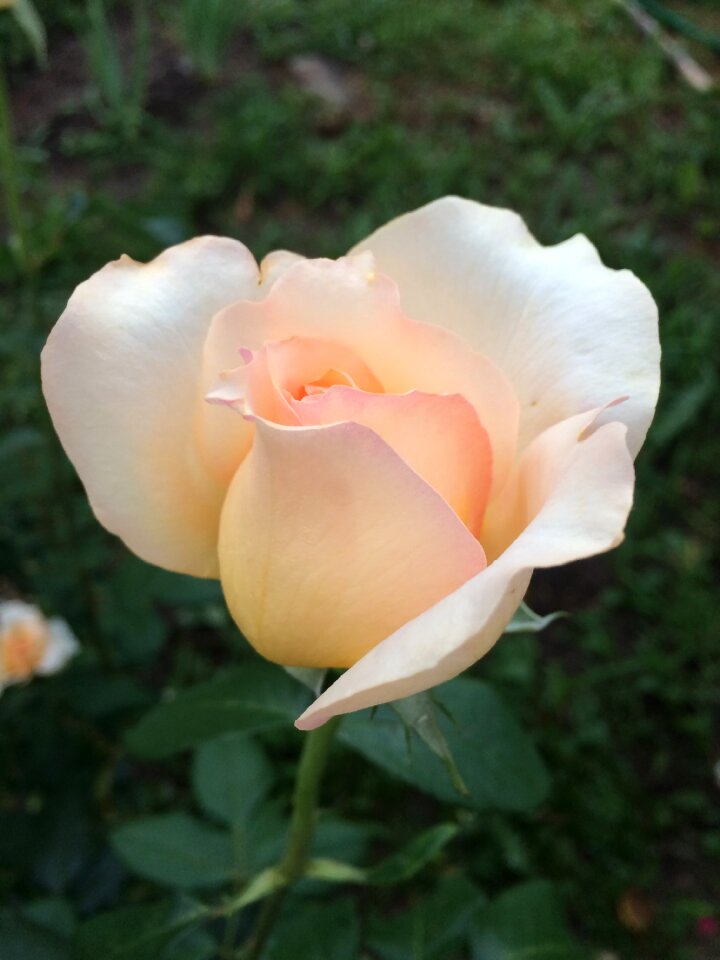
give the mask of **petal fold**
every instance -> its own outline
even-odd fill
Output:
[[[336,260],[295,260],[277,280],[268,296],[261,301],[236,303],[214,318],[206,349],[214,358],[215,370],[237,366],[234,362],[218,363],[219,358],[232,356],[241,345],[255,351],[267,342],[299,337],[331,341],[350,349],[367,365],[386,393],[401,394],[414,390],[438,394],[461,394],[474,407],[491,443],[493,458],[493,486],[497,491],[505,481],[515,457],[519,410],[517,398],[506,376],[490,361],[449,330],[408,318],[401,309],[396,284],[388,277],[376,271],[371,255],[359,255]]]
[[[499,638],[526,591],[534,568],[560,565],[610,549],[622,540],[624,526],[632,503],[634,475],[632,459],[626,444],[627,427],[617,421],[595,428],[602,409],[568,419],[548,430],[535,440],[516,469],[521,474],[517,487],[531,491],[534,514],[520,534],[490,566],[414,620],[407,623],[368,653],[317,699],[295,724],[301,729],[313,729],[333,716],[408,696],[453,678],[483,656]]]
[[[460,395],[424,394],[416,391],[402,395],[372,394],[341,386],[329,388],[324,395],[291,404],[301,423],[308,426],[350,421],[368,427],[376,433],[421,477],[440,494],[475,536],[479,535],[492,479],[492,457],[489,441],[473,407]]]
[[[347,667],[392,632],[459,587],[485,566],[484,550],[441,497],[410,468],[374,431],[357,423],[343,423],[322,427],[284,427],[258,420],[255,444],[233,480],[223,509],[220,532],[220,575],[230,611],[248,640],[265,657],[288,666]]]

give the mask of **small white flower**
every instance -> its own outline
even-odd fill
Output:
[[[0,694],[6,686],[27,681],[36,675],[47,675],[59,672],[79,650],[78,641],[64,620],[57,618],[47,619],[37,607],[21,601],[13,600],[0,603]]]

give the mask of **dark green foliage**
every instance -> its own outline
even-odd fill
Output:
[[[225,832],[206,825],[185,814],[171,813],[139,819],[116,829],[111,836],[113,847],[122,860],[135,872],[162,885],[187,889],[218,886],[229,881],[233,875],[233,862],[230,836]]]
[[[128,746],[139,755],[152,758],[164,757],[216,735],[229,731],[257,732],[279,726],[289,726],[311,701],[310,694],[293,679],[265,662],[255,660],[244,667],[223,673],[212,680],[180,694],[149,713],[128,734]]]
[[[517,886],[502,894],[488,904],[478,913],[472,936],[472,960],[514,960],[533,955],[549,960],[580,960],[587,957],[587,951],[580,949],[569,932],[555,892],[550,885],[544,882],[535,881]]]
[[[348,717],[339,734],[341,741],[389,772],[447,802],[470,805],[479,809],[488,807],[512,810],[533,809],[544,799],[548,789],[548,778],[541,760],[527,737],[489,686],[472,678],[462,677],[436,689],[432,696],[437,705],[437,720],[459,773],[467,788],[467,795],[459,794],[442,762],[419,737],[410,734],[399,724],[392,708],[386,705],[371,713],[365,711]]]
[[[443,960],[451,950],[457,951],[466,940],[474,919],[479,913],[486,901],[485,896],[473,883],[461,875],[442,876],[432,891],[422,895],[401,912],[384,916],[376,913],[370,920],[367,942],[382,960],[409,960],[416,955],[431,960]]]
[[[325,960],[356,960],[360,943],[360,924],[355,904],[349,897],[343,897],[319,902],[296,900],[289,905],[268,946],[265,956],[268,960],[281,960],[293,956],[305,956]]]
[[[235,916],[226,904],[282,854],[299,735],[290,728],[311,694],[283,672],[254,660],[229,623],[218,585],[155,571],[128,553],[99,527],[49,425],[39,390],[38,354],[72,287],[122,251],[142,260],[200,231],[237,235],[259,256],[277,246],[333,257],[395,214],[450,191],[519,210],[545,244],[585,231],[611,266],[631,268],[650,286],[661,308],[664,381],[656,423],[638,462],[638,492],[626,542],[614,554],[536,577],[529,602],[543,614],[562,608],[572,614],[541,633],[509,636],[468,676],[436,692],[441,708],[427,721],[427,702],[402,724],[388,707],[348,720],[332,755],[313,856],[326,866],[289,897],[265,958],[413,960],[569,960],[610,950],[625,960],[713,960],[720,944],[695,932],[696,920],[717,915],[720,854],[717,706],[720,695],[717,613],[720,315],[720,120],[717,95],[691,91],[615,3],[565,0],[253,0],[247,4],[37,2],[48,32],[49,70],[37,70],[30,45],[6,11],[0,11],[0,60],[9,68],[26,254],[0,247],[0,594],[22,595],[72,623],[84,651],[65,674],[6,691],[0,699],[0,936],[1,960],[227,960],[249,934],[257,903]],[[290,58],[310,53],[328,58],[350,90],[348,108],[334,112],[294,80]],[[715,35],[720,31],[716,3],[662,3]],[[393,889],[366,885],[372,870],[399,855],[405,884]],[[447,744],[469,797],[457,789],[442,758]],[[686,41],[691,52],[720,74],[709,48]],[[628,922],[628,897],[647,909],[641,923]]]

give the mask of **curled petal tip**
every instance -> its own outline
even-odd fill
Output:
[[[321,726],[332,718],[327,714],[322,712],[312,713],[312,706],[300,716],[295,722],[296,729],[306,732],[309,732]]]

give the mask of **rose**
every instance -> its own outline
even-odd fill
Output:
[[[640,447],[654,410],[660,373],[656,307],[647,290],[632,273],[605,268],[582,235],[550,248],[539,245],[514,213],[448,197],[389,223],[339,261],[309,260],[282,251],[268,255],[259,268],[244,246],[230,239],[203,238],[172,248],[145,266],[123,256],[77,288],[43,353],[43,389],[57,430],[85,485],[97,518],[144,559],[175,571],[221,579],[230,610],[248,639],[265,656],[288,666],[349,667],[297,722],[307,730],[336,714],[410,695],[450,678],[487,653],[523,599],[533,568],[563,564],[619,544],[634,491],[632,457]]]
[[[47,675],[59,672],[78,651],[77,640],[66,623],[60,618],[46,619],[36,606],[17,600],[0,601],[0,694],[6,686],[28,681],[35,675]]]

